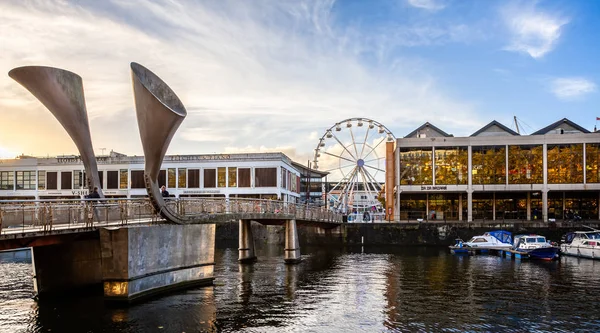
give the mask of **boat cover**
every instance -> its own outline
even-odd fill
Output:
[[[488,232],[488,234],[494,237],[503,243],[512,245],[512,236],[511,232],[506,231],[502,230],[498,230],[496,231],[492,231]]]

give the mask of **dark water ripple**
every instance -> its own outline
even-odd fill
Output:
[[[284,265],[280,247],[267,247],[258,251],[260,260],[252,265],[238,265],[236,249],[219,249],[216,253],[217,271],[214,287],[193,289],[157,298],[127,307],[116,307],[105,304],[100,296],[87,296],[75,299],[34,300],[30,263],[0,261],[0,332],[357,332],[600,332],[600,261],[562,257],[558,262],[524,262],[489,256],[469,257],[453,257],[443,248],[381,248],[353,249],[304,249],[303,264],[290,266]]]

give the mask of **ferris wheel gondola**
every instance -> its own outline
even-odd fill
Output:
[[[335,185],[326,190],[326,199],[330,208],[343,213],[362,211],[369,209],[380,209],[381,204],[377,198],[383,189],[383,182],[385,178],[385,146],[384,142],[395,141],[395,137],[390,130],[382,124],[374,120],[365,118],[350,118],[336,123],[325,131],[320,138],[315,151],[313,163],[313,168],[329,172],[328,177]]]

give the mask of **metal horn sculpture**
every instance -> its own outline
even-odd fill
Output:
[[[85,102],[82,80],[80,76],[69,71],[57,68],[40,66],[26,66],[12,69],[8,75],[27,89],[53,114],[67,132],[77,147],[86,172],[87,181],[86,185],[91,192],[94,186],[98,188],[100,196],[104,197],[102,193],[96,158],[93,149]]]
[[[131,67],[136,114],[145,158],[145,168],[144,177],[147,191],[155,210],[168,221],[181,224],[189,222],[187,218],[171,210],[167,205],[161,194],[158,182],[158,178],[162,161],[173,136],[187,114],[184,105],[170,87],[155,74],[141,65],[133,62]]]

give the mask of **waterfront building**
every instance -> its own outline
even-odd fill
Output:
[[[310,162],[306,165],[301,164],[296,162],[292,162],[292,166],[300,172],[299,199],[298,203],[306,203],[320,205],[325,205],[324,197],[327,172],[317,170],[310,168]]]
[[[496,121],[491,122],[468,137],[454,137],[428,122],[396,141],[396,203],[395,216],[402,221],[419,219],[428,220],[462,220],[466,221],[483,220],[541,220],[545,221],[572,220],[579,216],[584,220],[599,220],[600,186],[599,160],[600,156],[600,132],[591,132],[565,118],[547,126],[529,135],[521,135]]]
[[[159,176],[159,185],[165,185],[171,196],[178,197],[226,197],[276,199],[296,203],[299,197],[300,173],[293,165],[291,159],[281,153],[249,153],[243,154],[171,155],[165,156]],[[38,199],[81,198],[89,193],[84,183],[86,178],[83,164],[78,155],[43,158],[24,156],[14,159],[0,160],[0,200],[15,199]],[[97,157],[99,173],[103,191],[106,197],[121,198],[142,197],[147,195],[144,180],[144,156],[129,156],[111,151],[109,155]]]

